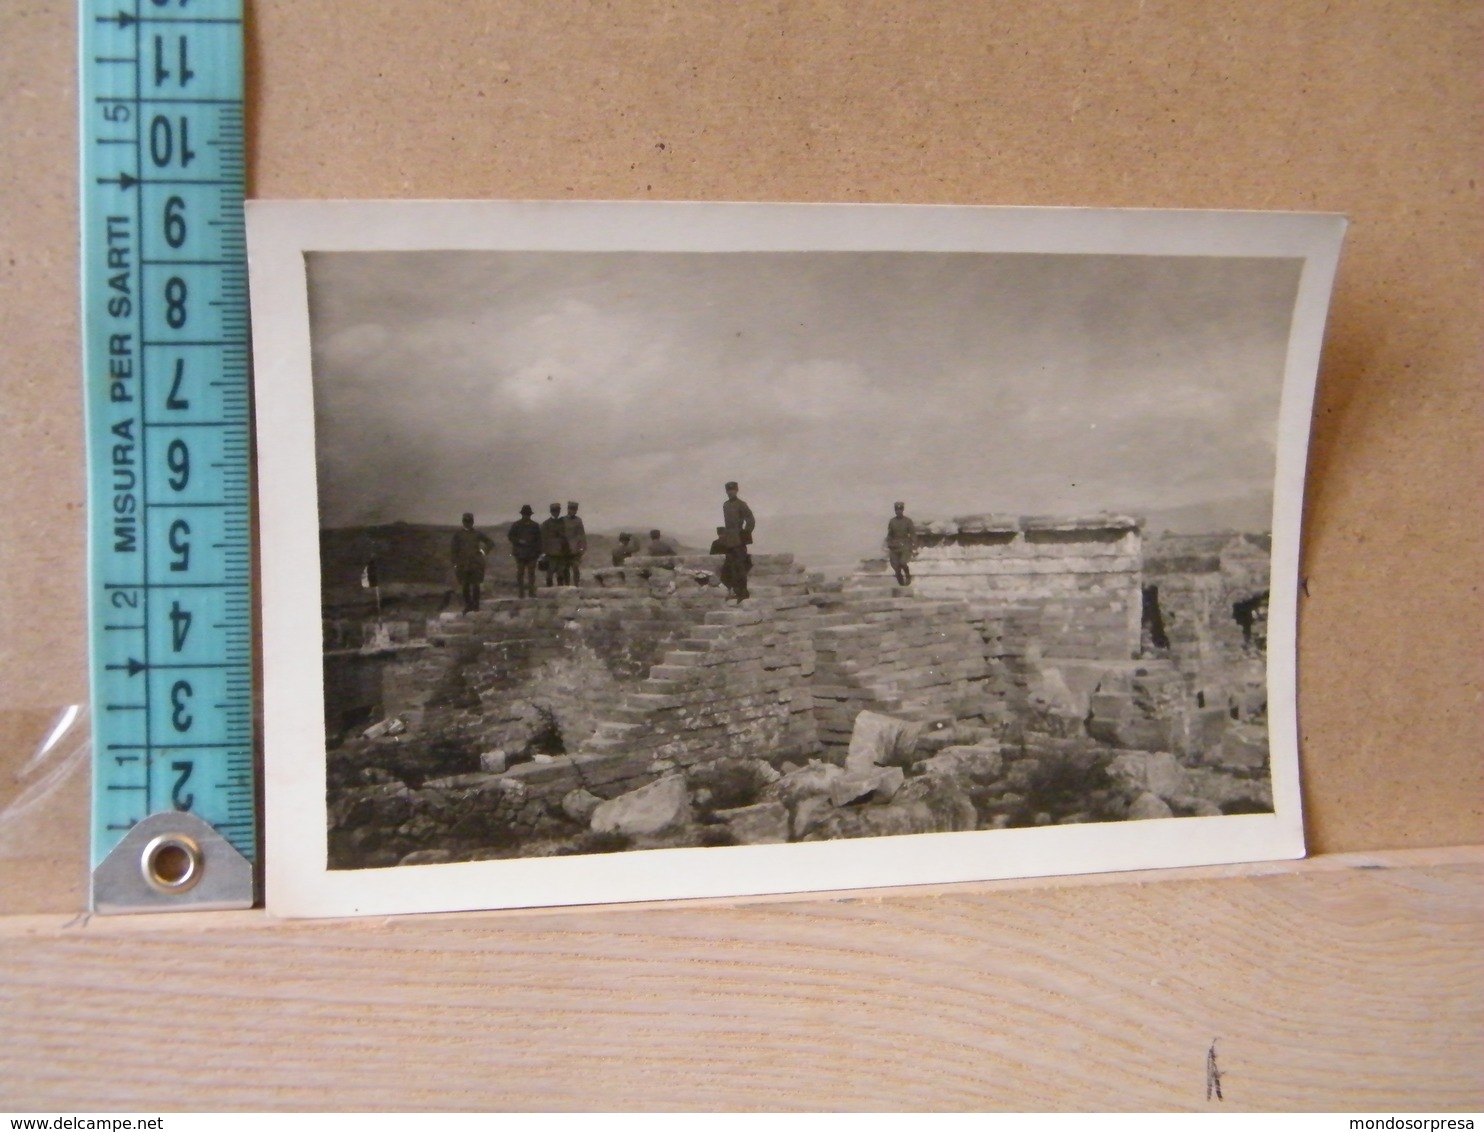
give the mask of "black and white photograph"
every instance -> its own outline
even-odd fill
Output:
[[[263,496],[270,876],[271,907],[306,915],[778,892],[1301,856],[1293,677],[1297,537],[1309,406],[1341,222],[1322,216],[823,206],[265,203],[251,211]]]

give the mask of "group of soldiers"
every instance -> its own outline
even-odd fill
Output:
[[[582,561],[587,549],[587,536],[577,501],[568,501],[565,516],[559,503],[549,504],[550,516],[538,524],[532,517],[533,509],[528,503],[520,508],[521,518],[512,523],[508,532],[511,554],[516,562],[518,597],[536,597],[536,572],[544,571],[546,586],[580,586]],[[738,603],[748,598],[747,578],[753,564],[747,548],[752,544],[755,519],[749,505],[738,497],[738,483],[729,481],[725,486],[727,497],[723,505],[723,519],[710,553],[724,555],[721,582]],[[487,554],[496,547],[494,541],[474,527],[473,513],[463,513],[461,529],[453,534],[450,556],[466,613],[478,610]],[[622,533],[611,557],[616,567],[635,556],[664,557],[676,555],[678,548],[657,529],[652,529],[647,544],[641,545],[627,532]]]

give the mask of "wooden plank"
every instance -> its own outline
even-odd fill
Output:
[[[24,1109],[408,1108],[1081,1109],[1282,1110],[1477,1109],[1484,1100],[1484,847],[1339,856],[1298,863],[793,898],[324,922],[275,922],[259,912],[128,918],[22,916],[0,919],[0,1106]],[[1206,1054],[1214,1039],[1225,1100],[1206,1102]]]

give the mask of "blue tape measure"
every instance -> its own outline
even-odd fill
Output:
[[[83,335],[89,490],[91,677],[94,712],[93,905],[99,911],[251,906],[256,841],[252,721],[249,340],[242,204],[244,185],[242,0],[82,0],[80,45]]]

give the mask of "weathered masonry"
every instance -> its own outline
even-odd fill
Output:
[[[1140,656],[1141,623],[1142,519],[1121,515],[1100,515],[1082,518],[975,515],[919,525],[919,553],[912,565],[915,591],[925,596],[960,599],[977,613],[1004,620],[1011,634],[1038,644],[1041,657],[1125,661]]]
[[[609,851],[607,805],[644,814],[664,800],[663,822],[623,846],[731,844],[1270,810],[1264,673],[1267,549],[1262,536],[1165,537],[1145,548],[1137,519],[1101,516],[1071,520],[969,518],[925,527],[911,587],[898,587],[880,559],[837,582],[809,573],[789,555],[756,555],[747,604],[731,605],[715,578],[723,560],[710,555],[638,560],[529,600],[495,599],[477,614],[441,614],[423,622],[326,622],[326,717],[333,868],[357,868],[529,853]],[[846,752],[858,723],[883,720],[914,736],[886,765],[853,769]]]

